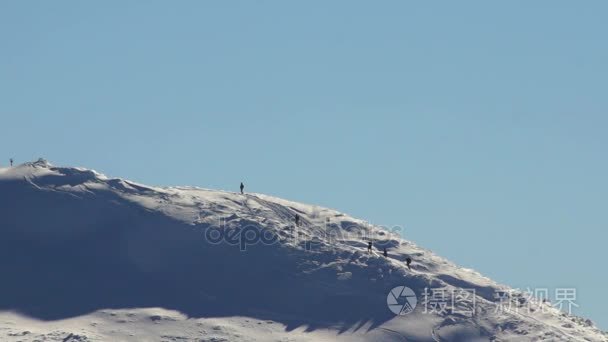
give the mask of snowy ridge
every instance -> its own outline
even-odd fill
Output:
[[[497,293],[510,290],[470,269],[462,268],[392,233],[334,210],[289,201],[261,194],[242,194],[191,187],[151,187],[122,179],[112,178],[84,168],[56,167],[43,160],[0,170],[0,210],[5,222],[0,230],[0,267],[7,276],[0,285],[4,298],[0,298],[0,340],[101,341],[114,340],[251,341],[284,340],[409,341],[608,341],[605,334],[595,328],[590,321],[564,314],[549,304],[535,302],[531,312],[521,309],[534,300],[518,293],[512,299],[513,310],[497,311]],[[424,312],[422,295],[427,288],[474,289],[475,295],[455,303],[457,310],[441,312]],[[395,287],[402,285],[414,289],[420,303],[413,313],[396,317],[387,307],[387,294]],[[216,240],[213,233],[224,234],[228,232],[242,233],[240,238],[223,237]],[[374,239],[375,252],[367,254],[368,238]],[[409,256],[414,260],[410,271],[404,263]],[[294,225],[295,214],[301,216],[301,226]],[[385,246],[390,251],[387,259],[380,254]],[[242,238],[247,231],[253,238]]]

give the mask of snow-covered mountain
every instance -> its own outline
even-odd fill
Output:
[[[159,188],[107,177],[92,170],[54,166],[43,160],[0,170],[0,341],[435,341],[608,341],[607,337],[589,321],[565,314],[550,304],[500,285],[472,270],[458,266],[390,232],[334,210],[292,202],[260,194],[245,194],[188,187]],[[412,290],[418,303],[411,313],[405,304],[416,304],[401,285]],[[374,240],[373,253],[367,252],[367,240]],[[413,260],[410,271],[404,261],[409,257]],[[293,222],[296,215],[300,217],[299,227]],[[389,257],[381,255],[385,247]]]

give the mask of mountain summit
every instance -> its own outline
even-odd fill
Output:
[[[288,341],[608,341],[590,321],[566,314],[549,302],[499,284],[470,269],[462,268],[404,239],[397,234],[330,209],[293,202],[261,194],[228,192],[189,187],[154,187],[106,176],[86,168],[56,167],[43,159],[0,170],[0,269],[3,273],[0,289],[0,340],[13,341]]]

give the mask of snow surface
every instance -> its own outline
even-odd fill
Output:
[[[261,194],[246,194],[189,187],[152,187],[121,179],[109,178],[97,172],[81,168],[56,167],[43,160],[10,168],[0,168],[0,271],[0,340],[9,341],[608,341],[607,337],[588,320],[568,315],[546,303],[541,303],[516,292],[511,310],[498,310],[498,292],[511,290],[469,269],[464,269],[392,233],[334,210],[289,201]],[[423,297],[424,288],[475,289],[475,296],[459,300],[456,306],[463,311],[424,312]],[[386,299],[391,289],[401,285],[414,289],[420,302],[415,311],[400,317],[387,309]],[[209,238],[209,232],[239,232],[243,234],[265,234],[276,239],[264,242],[249,240],[243,246],[238,239],[225,239],[219,242]],[[368,238],[374,239],[374,253],[367,254]],[[411,271],[404,265],[407,257],[414,259]],[[296,213],[302,218],[300,228],[293,223]],[[389,258],[381,256],[383,246],[389,249]],[[522,308],[534,301],[533,312]]]

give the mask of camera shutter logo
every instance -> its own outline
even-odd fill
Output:
[[[404,286],[399,286],[392,289],[387,296],[387,305],[390,310],[396,315],[405,315],[411,313],[415,308],[417,304],[417,297],[413,290],[408,287]]]

